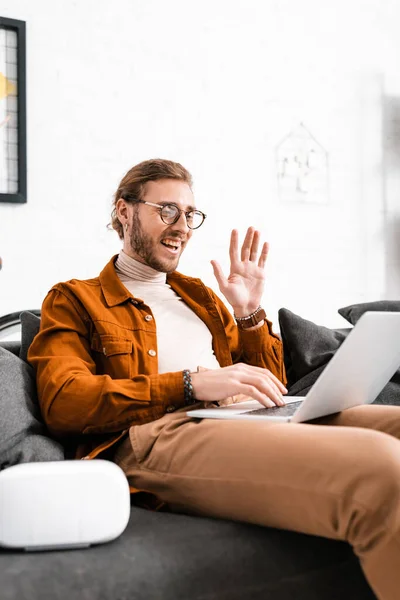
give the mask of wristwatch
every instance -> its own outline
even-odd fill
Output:
[[[235,317],[236,322],[239,329],[246,330],[256,325],[262,321],[266,318],[266,314],[264,309],[259,306],[256,310],[248,316],[244,317]]]

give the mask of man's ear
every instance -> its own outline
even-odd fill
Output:
[[[117,215],[121,223],[122,223],[127,220],[129,215],[128,210],[128,205],[126,201],[122,198],[119,198],[115,206]]]

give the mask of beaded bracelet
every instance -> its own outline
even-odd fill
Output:
[[[196,403],[196,401],[194,397],[194,393],[192,384],[191,375],[189,370],[183,370],[184,397],[184,401],[185,405],[191,405]]]
[[[262,310],[262,309],[261,305],[259,305],[256,310],[249,315],[244,317],[237,317],[235,314],[234,317],[236,321],[245,321],[250,319],[254,316],[260,311]]]

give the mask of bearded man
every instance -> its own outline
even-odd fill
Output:
[[[75,458],[109,458],[124,470],[136,502],[179,512],[237,520],[349,541],[358,556],[369,583],[380,599],[398,600],[400,550],[400,408],[391,406],[360,406],[307,423],[300,424],[191,418],[190,409],[209,403],[231,402],[248,395],[266,407],[284,404],[286,382],[281,341],[261,306],[269,244],[261,244],[259,231],[249,227],[240,250],[237,230],[232,231],[230,243],[230,275],[226,277],[217,261],[211,261],[219,288],[230,308],[198,279],[176,272],[181,253],[207,216],[196,207],[190,173],[180,164],[165,160],[149,160],[132,167],[122,180],[114,197],[112,225],[123,242],[123,250],[111,259],[97,278],[84,281],[75,280],[55,285],[44,300],[40,332],[31,345],[28,357],[35,370],[42,414],[51,433],[74,451]]]

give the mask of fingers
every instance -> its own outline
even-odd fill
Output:
[[[223,273],[222,269],[218,262],[214,260],[210,261],[213,268],[214,274],[217,280],[219,286],[221,290],[222,291],[228,284],[227,280]]]
[[[246,234],[242,247],[241,252],[241,259],[242,261],[249,260],[254,234],[254,229],[251,227],[249,227]]]
[[[272,388],[272,387],[261,381],[257,381],[251,378],[248,380],[242,382],[246,387],[250,386],[253,388],[253,392],[251,394],[247,389],[245,393],[257,400],[264,406],[270,407],[277,406],[285,406],[281,395],[276,393]],[[257,393],[254,392],[255,389]]]
[[[288,390],[287,389],[279,379],[272,373],[268,370],[266,370],[270,379],[274,382],[278,389],[281,394],[287,394]]]
[[[258,266],[262,268],[264,268],[267,260],[269,249],[269,245],[266,241],[263,245],[260,257],[258,262]]]
[[[238,377],[241,383],[255,387],[264,398],[262,403],[267,406],[266,401],[267,398],[272,401],[273,405],[281,406],[285,404],[285,403],[282,397],[281,388],[286,389],[273,374],[267,370],[251,366],[251,365],[240,364],[236,366],[238,373]],[[255,399],[259,400],[259,396]]]
[[[253,372],[257,372],[264,377],[266,377],[272,380],[279,390],[280,394],[286,394],[288,391],[281,381],[269,370],[264,368],[251,365],[248,365],[244,363],[238,363],[238,367],[239,365],[243,368]]]
[[[260,376],[255,377],[253,373],[252,375],[244,375],[242,378],[243,383],[247,384],[252,385],[263,395],[273,403],[273,405],[282,406],[285,404],[283,400],[282,396],[279,390],[272,380],[264,378]],[[265,398],[263,403],[265,406]]]
[[[259,260],[258,255],[261,235],[259,231],[254,229],[253,227],[249,227],[244,240],[241,251],[241,260],[244,261],[249,260],[253,262],[258,262],[258,266],[264,268],[268,256],[269,246],[267,242],[263,243],[261,254]],[[232,236],[231,241],[230,255],[231,261],[234,259],[238,259],[238,253],[237,249],[238,243],[238,232],[234,230],[235,234],[234,243],[235,241],[234,251],[232,247]]]
[[[252,244],[250,251],[250,261],[255,262],[257,261],[260,238],[260,232],[255,230],[254,234]]]
[[[234,263],[239,261],[238,245],[238,230],[234,229],[231,234],[231,238],[230,242],[229,253],[231,263]]]
[[[267,408],[271,408],[277,405],[271,400],[266,395],[262,393],[253,385],[249,384],[250,385],[243,385],[240,392],[256,400],[261,404]]]

